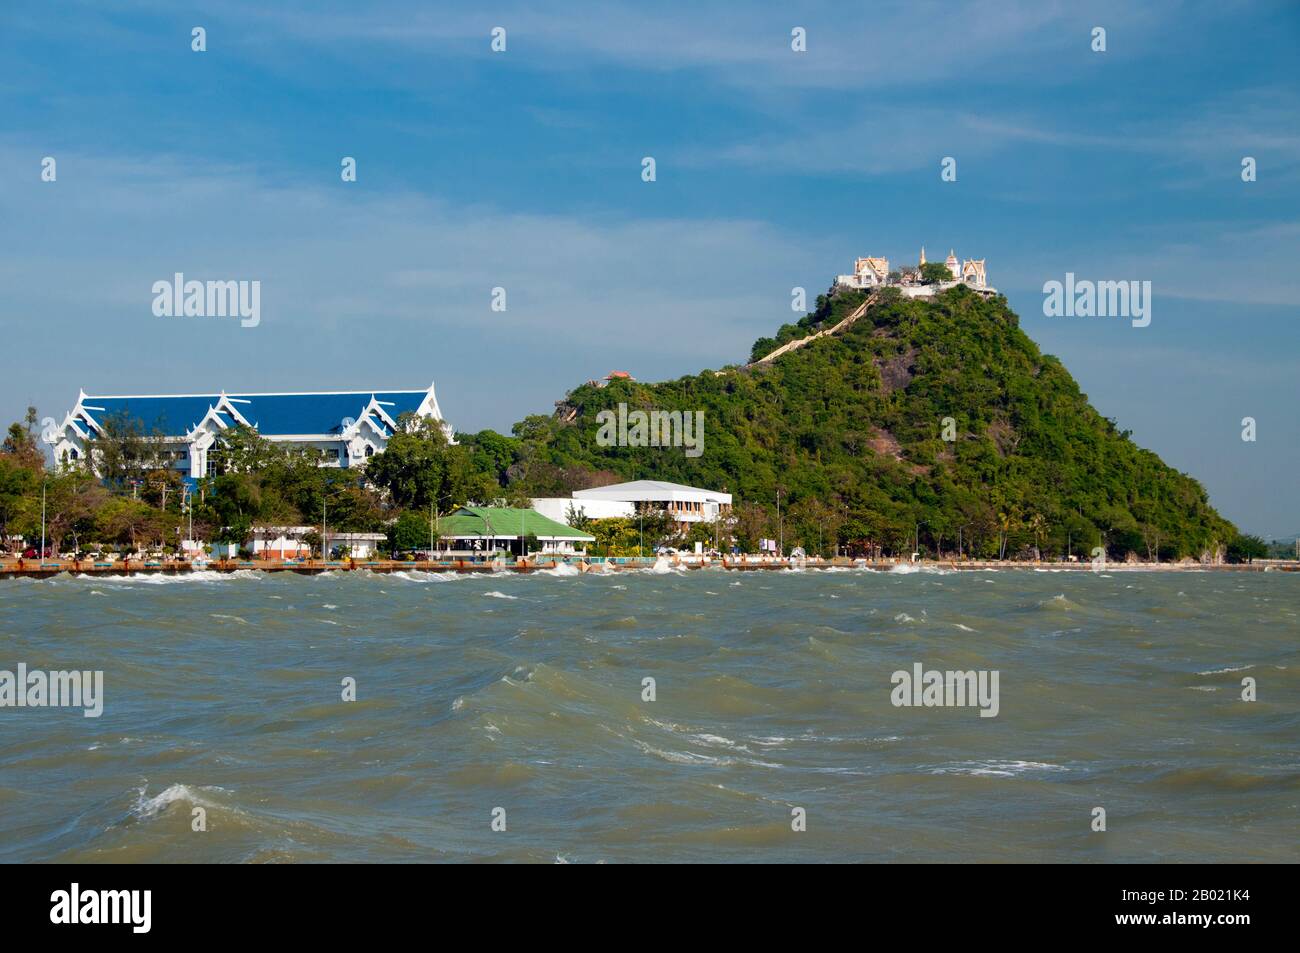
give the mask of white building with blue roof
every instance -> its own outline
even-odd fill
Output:
[[[76,404],[60,424],[44,435],[57,462],[86,460],[88,445],[101,433],[110,418],[125,417],[136,422],[145,436],[159,435],[169,467],[189,479],[212,475],[220,470],[219,440],[222,432],[240,425],[253,428],[267,441],[321,449],[324,466],[356,467],[384,449],[402,414],[438,421],[450,442],[454,433],[443,417],[432,384],[424,390],[164,395],[90,395],[81,390]]]

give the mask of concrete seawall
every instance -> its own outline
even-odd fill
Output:
[[[931,569],[964,571],[1021,570],[1088,572],[1094,570],[1089,562],[943,561],[905,561],[834,558],[777,559],[770,557],[676,557],[630,557],[551,560],[474,561],[464,560],[429,561],[357,560],[331,561],[216,560],[197,564],[184,561],[152,561],[126,560],[109,563],[86,560],[25,560],[0,562],[0,579],[20,578],[43,579],[65,574],[113,577],[145,575],[181,576],[198,572],[233,573],[245,571],[313,575],[329,572],[361,571],[382,574],[415,571],[438,573],[529,573],[566,567],[579,572],[615,572],[652,569],[721,569],[731,571],[789,571],[848,568],[904,572]],[[1106,563],[1103,572],[1269,572],[1300,572],[1300,561],[1265,560],[1247,564]]]

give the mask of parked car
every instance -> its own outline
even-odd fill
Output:
[[[23,559],[29,559],[44,558],[46,559],[53,558],[53,546],[46,546],[43,556],[38,556],[38,547],[28,547],[21,555]]]

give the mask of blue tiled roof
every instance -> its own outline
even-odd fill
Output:
[[[200,422],[218,399],[219,395],[204,396],[130,397],[86,397],[82,402],[82,406],[101,427],[108,418],[125,414],[139,423],[146,432],[157,430],[168,436],[181,435]]]
[[[407,391],[244,395],[226,394],[241,415],[265,436],[296,434],[339,434],[345,418],[359,419],[374,395],[393,420],[406,411],[415,412],[428,391]],[[199,423],[220,400],[220,394],[206,395],[85,397],[81,405],[102,425],[107,417],[125,413],[151,432],[156,428],[167,436],[181,436]]]

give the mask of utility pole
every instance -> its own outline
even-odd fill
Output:
[[[783,556],[783,525],[780,506],[780,498],[781,492],[780,487],[777,487],[776,494],[776,499],[778,522],[778,557]]]
[[[323,497],[322,504],[322,531],[321,535],[322,547],[322,562],[328,562],[328,548],[326,536],[326,501]]]
[[[44,562],[45,556],[46,522],[46,488],[48,477],[43,481],[42,488],[42,504],[41,527],[41,549],[38,557],[40,561]]]

